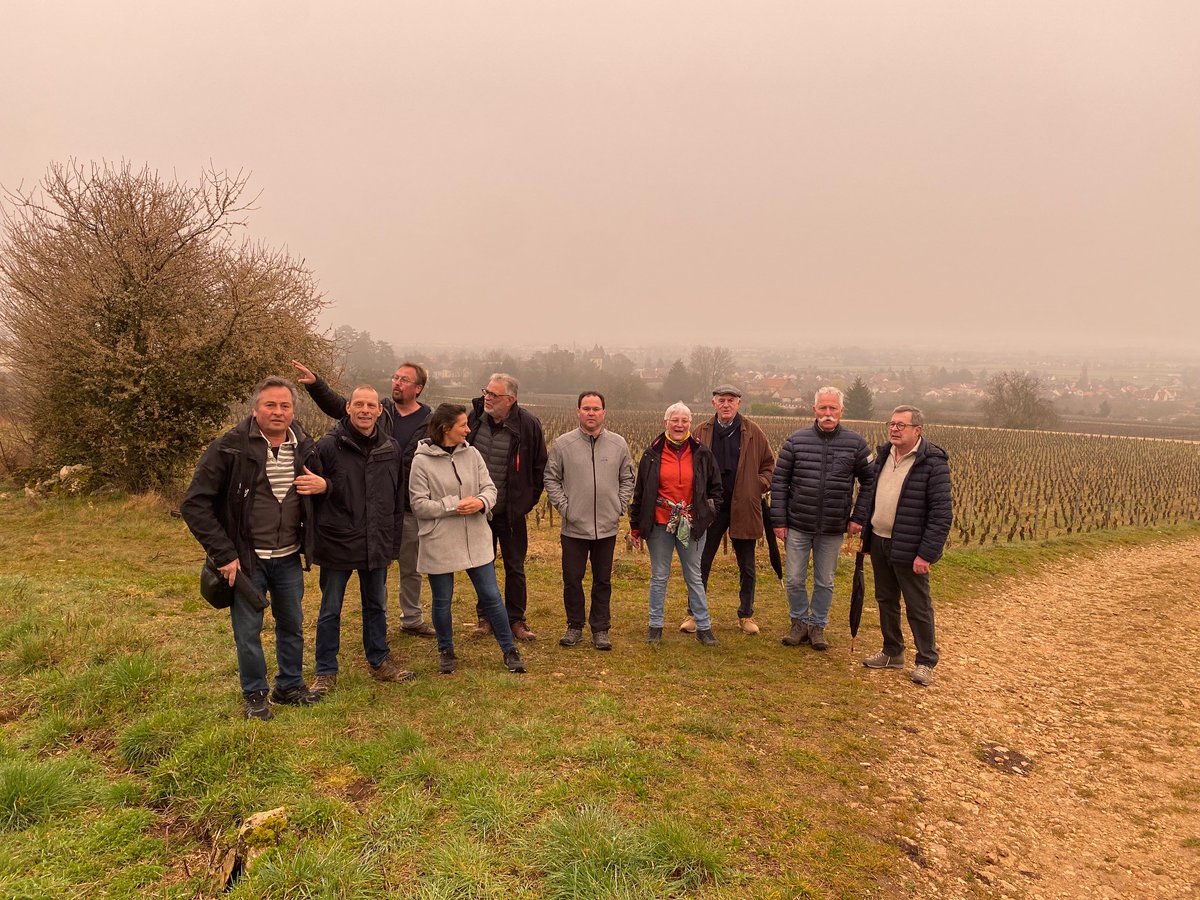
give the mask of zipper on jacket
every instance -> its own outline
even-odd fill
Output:
[[[594,528],[593,535],[593,539],[598,540],[598,491],[595,458],[595,449],[597,438],[592,438],[589,436],[591,447],[591,453],[593,480],[593,524]]]

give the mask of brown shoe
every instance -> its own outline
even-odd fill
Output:
[[[821,651],[827,650],[829,646],[828,642],[825,636],[825,626],[809,624],[808,628],[809,640],[814,650]]]
[[[378,666],[370,666],[371,676],[377,680],[385,682],[404,682],[412,680],[416,676],[413,672],[401,669],[389,656]]]
[[[738,619],[740,630],[747,635],[754,635],[758,634],[760,630],[758,625],[754,622],[753,618],[740,618]]]
[[[485,637],[492,634],[492,628],[490,622],[484,618],[479,618],[473,632],[473,636],[478,637]]]
[[[337,673],[316,675],[309,689],[311,693],[323,696],[330,691],[336,686],[337,678]]]
[[[512,631],[514,639],[522,641],[532,641],[536,639],[536,633],[532,632],[524,621],[517,621],[512,624]]]
[[[809,640],[809,631],[808,624],[801,620],[797,619],[793,619],[790,631],[782,638],[781,643],[787,646],[798,646]]]
[[[694,616],[688,615],[679,626],[679,630],[684,633],[693,634],[697,632],[697,627]]]
[[[402,626],[400,630],[402,633],[414,636],[430,638],[436,637],[436,631],[432,626],[425,622],[421,622],[418,626]]]

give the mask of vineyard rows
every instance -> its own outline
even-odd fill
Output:
[[[953,479],[954,523],[948,546],[983,545],[1130,526],[1155,526],[1200,520],[1200,444],[1165,440],[1023,431],[930,424],[923,434],[948,451]],[[605,425],[627,439],[636,462],[650,441],[661,432],[661,413],[612,410]],[[548,440],[577,426],[574,408],[530,407],[542,420]],[[809,427],[812,421],[778,417],[753,417],[766,433],[775,451],[797,427]],[[873,448],[886,441],[885,429],[881,422],[844,422],[845,426],[861,433]],[[709,410],[697,408],[697,422]]]

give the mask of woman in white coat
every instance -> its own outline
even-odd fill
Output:
[[[439,648],[439,673],[452,674],[455,663],[451,607],[455,572],[466,571],[504,656],[504,665],[514,674],[526,671],[514,640],[496,578],[492,532],[487,520],[498,496],[479,451],[465,443],[469,430],[465,406],[441,403],[429,417],[427,438],[419,442],[413,457],[409,479],[411,508],[419,524],[418,572],[428,576],[432,597],[432,618]]]

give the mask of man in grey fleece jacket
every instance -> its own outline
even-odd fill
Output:
[[[626,439],[604,428],[605,400],[599,392],[587,391],[579,395],[577,409],[580,427],[557,438],[551,449],[544,476],[545,492],[561,517],[562,571],[567,628],[559,643],[568,648],[581,642],[585,616],[583,580],[589,556],[592,564],[591,611],[587,616],[596,650],[611,650],[610,627],[611,576],[619,519],[628,506],[634,490],[635,474]]]

